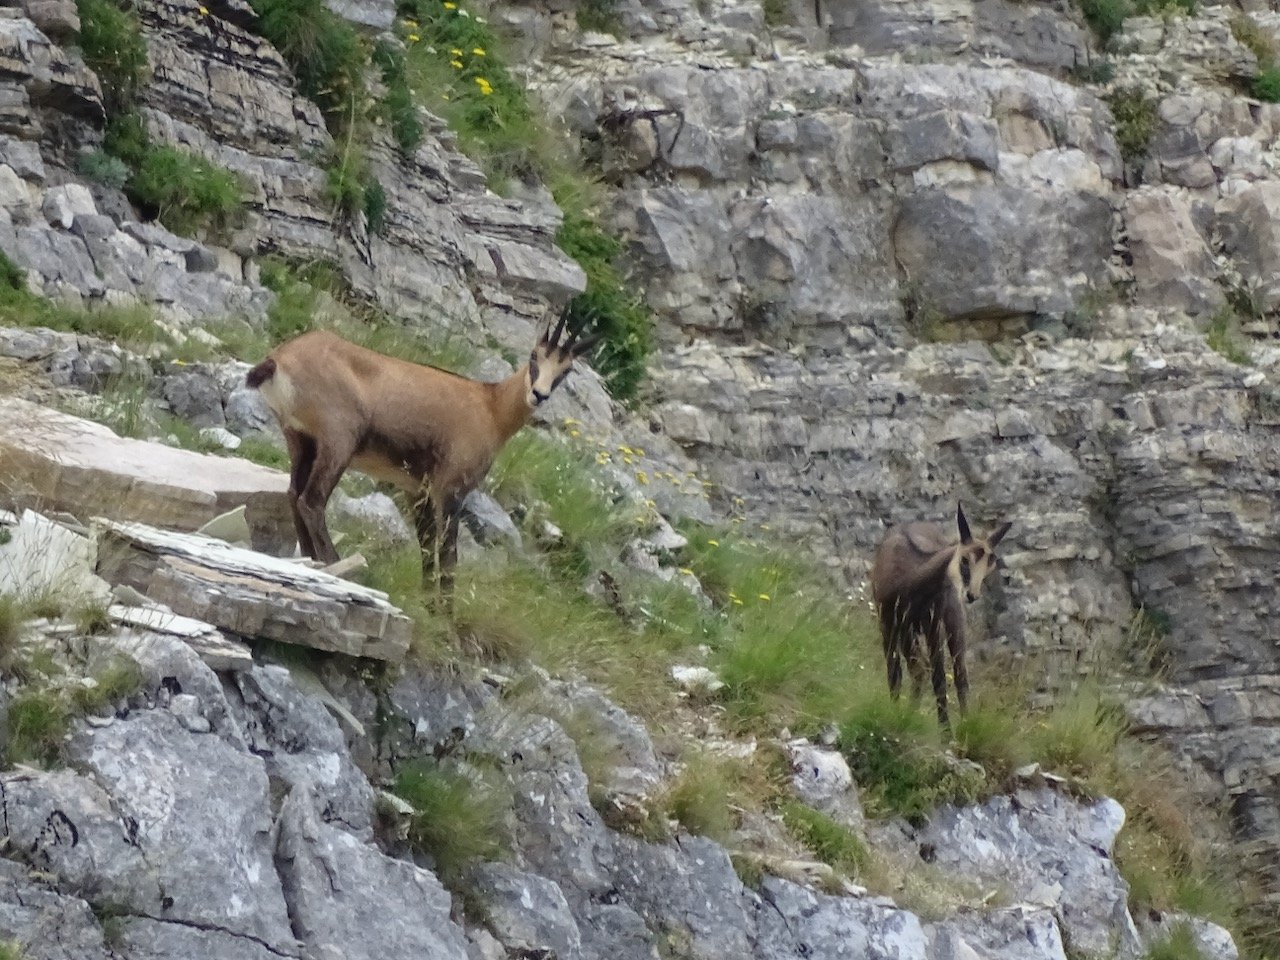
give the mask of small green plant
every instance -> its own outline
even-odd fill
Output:
[[[26,294],[26,273],[11,260],[6,253],[0,250],[0,294],[8,301],[12,292]]]
[[[151,147],[143,156],[127,185],[127,192],[135,203],[155,210],[157,218],[175,232],[189,234],[206,225],[217,229],[229,225],[244,206],[244,185],[238,176],[197,155],[168,146]]]
[[[683,769],[661,798],[660,806],[689,833],[708,837],[723,844],[729,841],[737,822],[730,805],[735,785],[725,763],[705,755],[694,755],[687,760]]]
[[[762,0],[762,10],[764,22],[768,27],[777,27],[786,23],[790,12],[788,0]]]
[[[1280,102],[1280,66],[1271,65],[1260,71],[1258,75],[1254,80],[1252,86],[1252,93],[1258,99],[1270,103]]]
[[[8,714],[9,740],[6,750],[6,764],[31,763],[47,766],[55,765],[61,754],[64,740],[70,728],[71,714],[64,700],[54,691],[36,688],[26,688],[18,693],[9,704]]]
[[[122,113],[132,105],[147,75],[147,47],[139,18],[131,6],[106,0],[76,0],[80,22],[80,45],[85,62],[99,78],[106,112],[110,118]]]
[[[111,620],[106,605],[97,601],[88,601],[76,608],[72,618],[77,630],[83,635],[93,635],[105,632],[111,626]]]
[[[474,769],[460,770],[422,759],[405,765],[397,772],[393,787],[395,793],[414,807],[409,829],[409,842],[433,859],[442,881],[448,886],[457,886],[467,867],[475,862],[498,859],[508,847],[505,817],[511,801],[503,789]]]
[[[78,684],[71,688],[71,702],[79,713],[97,715],[140,690],[145,679],[137,663],[128,657],[114,656],[104,665],[96,670],[92,676],[90,684]]]
[[[375,46],[372,57],[374,63],[379,67],[387,91],[381,105],[401,151],[406,155],[411,155],[422,142],[424,131],[412,90],[409,86],[404,53],[387,43],[381,42]]]
[[[618,29],[617,0],[581,0],[577,8],[576,17],[578,26],[581,30],[605,33],[615,33]]]
[[[1080,0],[1080,6],[1085,19],[1104,46],[1122,29],[1124,20],[1135,12],[1131,0]]]
[[[1206,340],[1209,347],[1232,363],[1243,365],[1250,363],[1251,359],[1248,344],[1241,331],[1240,317],[1231,306],[1225,305],[1212,315],[1206,330]]]
[[[7,670],[12,661],[15,650],[22,635],[23,627],[29,616],[27,606],[14,594],[0,594],[0,669]],[[4,534],[8,530],[0,530]]]
[[[1116,123],[1116,140],[1125,163],[1132,167],[1138,168],[1145,160],[1159,123],[1157,103],[1137,88],[1130,87],[1115,91],[1106,99]]]
[[[380,235],[384,233],[386,225],[387,197],[382,185],[377,179],[370,179],[365,187],[363,205],[368,230],[371,234]]]
[[[77,170],[87,178],[95,182],[121,190],[126,184],[130,175],[129,167],[119,158],[101,150],[94,150],[80,155],[77,160]]]
[[[342,124],[366,98],[363,75],[366,56],[360,36],[352,25],[330,10],[323,0],[252,0],[251,4],[258,16],[258,30],[279,52],[292,69],[303,95],[318,104],[331,120],[336,117]]]
[[[16,941],[5,941],[0,943],[0,960],[25,960],[26,955],[20,943]]]
[[[1168,936],[1156,942],[1149,948],[1144,956],[1144,960],[1203,960],[1203,956],[1196,942],[1193,930],[1188,924],[1183,923],[1173,927]]]
[[[870,862],[870,854],[864,842],[850,830],[823,813],[796,801],[786,801],[780,810],[784,823],[792,834],[810,850],[822,862],[847,875],[857,877],[867,868]]]

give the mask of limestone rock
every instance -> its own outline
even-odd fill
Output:
[[[81,899],[62,894],[37,878],[26,866],[4,859],[0,864],[0,937],[4,943],[14,943],[26,960],[107,960],[111,955],[104,944],[103,935],[88,903]]]
[[[582,960],[580,933],[563,894],[554,882],[515,869],[505,864],[494,863],[478,866],[474,880],[478,892],[485,902],[489,926],[507,951],[530,953],[544,951],[560,960]]]
[[[1053,909],[1066,939],[1081,950],[1116,949],[1137,954],[1141,945],[1127,907],[1128,887],[1109,855],[1124,820],[1124,810],[1109,798],[1085,805],[1048,790],[1020,791],[1011,797],[998,797],[973,807],[941,809],[915,839],[922,854],[931,862],[983,883],[1002,885],[1017,891],[1019,899],[1031,905]]]
[[[66,510],[84,518],[103,513],[121,519],[136,519],[191,530],[237,505],[245,505],[255,544],[276,549],[295,540],[286,495],[288,476],[247,462],[188,452],[158,444],[119,437],[106,427],[13,398],[0,398],[0,455],[11,496],[20,501],[30,500],[52,509]]]
[[[1222,301],[1222,292],[1211,280],[1216,272],[1210,249],[1194,223],[1190,204],[1176,193],[1164,190],[1138,190],[1128,195],[1124,212],[1135,282],[1144,301],[1196,314],[1211,313]]]
[[[391,859],[347,832],[319,821],[304,790],[295,789],[287,796],[281,811],[276,863],[282,879],[293,925],[308,955],[320,957],[339,956],[357,960],[380,960],[391,957],[429,957],[441,960],[467,960],[464,933],[450,921],[450,897],[433,875],[409,863]],[[400,909],[386,910],[387,904],[398,904]]]
[[[399,661],[408,649],[412,621],[389,603],[385,594],[287,560],[270,557],[198,535],[167,532],[136,523],[107,521],[98,517],[100,569],[109,580],[131,586],[182,615],[192,617],[245,636],[269,638],[350,655]]]

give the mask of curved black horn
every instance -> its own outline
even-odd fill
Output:
[[[962,504],[958,501],[957,506],[957,523],[961,540],[961,543],[968,544],[972,540],[970,528],[963,510]]]
[[[552,347],[557,345],[563,332],[569,316],[570,309],[567,305],[560,315],[558,322],[547,341]]]

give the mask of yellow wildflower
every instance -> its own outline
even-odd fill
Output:
[[[458,48],[451,48],[450,53],[454,58],[459,58],[463,55],[463,51]]]
[[[455,59],[450,61],[451,66],[457,69],[462,69],[464,64],[460,61]]]
[[[731,598],[734,605],[743,605],[743,601],[740,599],[735,597]]]
[[[201,16],[208,16],[209,12],[206,6],[203,6],[198,7],[198,11]]]
[[[642,470],[637,470],[635,474],[638,482],[642,485],[648,485],[649,482],[649,478],[646,472]]]
[[[708,539],[707,542],[708,546],[718,547],[720,544],[718,540],[712,539]]]
[[[575,426],[580,425],[581,422],[576,419],[572,417],[564,417],[562,421],[564,426]]]
[[[420,41],[420,37],[418,34],[410,33],[407,38],[410,43],[416,43]]]
[[[488,96],[492,94],[493,89],[489,81],[482,77],[476,77],[475,80],[483,96]]]
[[[446,0],[443,4],[444,8],[448,10],[452,10],[457,9],[457,4],[450,0]]]
[[[689,568],[679,568],[679,572],[684,575],[690,576],[694,576],[694,571]]]
[[[767,602],[771,599],[769,595],[764,593],[757,595],[760,600]]]
[[[406,18],[402,20],[402,24],[407,27],[411,29],[416,29],[420,26],[416,20]]]
[[[473,54],[477,56],[486,56],[486,52],[483,48],[479,47],[475,47],[472,51]]]
[[[636,456],[645,457],[645,451],[641,448],[634,448],[634,453]]]
[[[581,435],[580,430],[574,429],[569,432],[571,437],[577,438]]]

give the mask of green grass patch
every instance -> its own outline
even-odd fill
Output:
[[[1241,323],[1239,315],[1230,305],[1224,305],[1213,314],[1206,330],[1206,342],[1210,348],[1231,362],[1240,365],[1246,365],[1252,361],[1247,341],[1241,331]]]
[[[90,715],[99,715],[116,704],[138,692],[143,687],[144,677],[139,666],[130,658],[118,655],[112,657],[91,674],[92,685],[76,684],[70,690],[71,702],[78,713]]]
[[[1084,18],[1100,41],[1107,46],[1121,30],[1125,19],[1139,15],[1154,15],[1169,16],[1188,15],[1194,12],[1197,0],[1078,0]]]
[[[467,867],[475,862],[500,859],[509,847],[505,820],[512,799],[495,777],[486,776],[474,768],[459,769],[423,759],[407,764],[397,771],[393,785],[394,792],[415,808],[410,823],[408,840],[416,849],[432,858],[443,883],[455,888],[463,878]]]
[[[579,30],[613,34],[619,30],[618,8],[617,0],[580,0],[576,10],[576,20]]]
[[[613,487],[596,465],[596,454],[583,444],[533,430],[523,430],[505,445],[489,475],[488,485],[499,500],[517,509],[528,531],[536,537],[543,522],[551,522],[563,533],[562,542],[548,546],[551,554],[568,574],[585,577],[594,562],[603,561],[602,553],[617,550],[626,537],[639,531],[648,521],[648,509],[627,500],[620,491]]]
[[[367,55],[359,34],[351,24],[335,13],[321,0],[251,0],[251,5],[258,16],[257,29],[279,52],[293,71],[300,92],[319,106],[330,119],[336,117],[345,122],[367,98],[363,76]]]
[[[72,714],[64,699],[55,691],[37,688],[26,688],[18,693],[9,703],[8,712],[9,741],[6,748],[6,765],[10,767],[19,763],[52,766],[57,763],[61,755],[65,738],[70,729]]]
[[[117,116],[132,105],[148,74],[147,48],[140,21],[134,8],[127,4],[118,4],[109,0],[76,0],[80,23],[80,47],[86,64],[99,77],[105,110],[109,116]]]
[[[850,830],[823,813],[796,801],[786,801],[781,805],[780,812],[787,829],[820,860],[847,876],[858,877],[867,869],[871,862],[870,852],[863,840]]]
[[[1144,960],[1203,960],[1203,956],[1198,946],[1192,928],[1184,922],[1173,927],[1168,936],[1154,943],[1144,955]]]
[[[201,228],[223,229],[232,224],[244,207],[246,190],[239,176],[195,154],[169,146],[153,146],[137,158],[136,169],[126,184],[126,191],[132,201],[144,209],[153,209],[157,219],[174,232],[189,235]]]
[[[1118,147],[1126,164],[1133,167],[1140,167],[1147,157],[1151,141],[1159,125],[1158,104],[1139,90],[1131,87],[1118,90],[1106,98],[1115,120],[1115,133]]]

